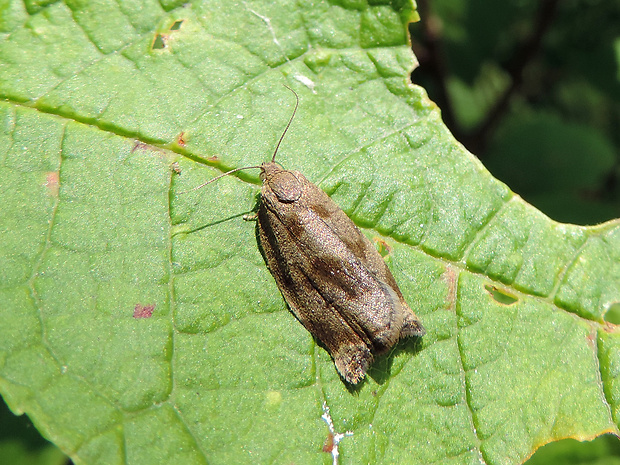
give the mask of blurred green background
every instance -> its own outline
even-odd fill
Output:
[[[421,64],[412,74],[412,81],[424,87],[442,110],[444,120],[458,140],[477,156],[490,171],[525,199],[557,221],[581,224],[595,224],[620,216],[620,0],[417,0],[421,21],[410,26],[413,48]],[[0,463],[14,465],[57,465],[72,463],[54,447],[41,438],[26,417],[15,417],[2,401],[0,405]],[[589,443],[566,440],[544,446],[528,461],[528,465],[557,464],[620,464],[620,441],[614,436],[605,436]]]
[[[620,216],[620,0],[417,0],[421,21],[410,26],[414,51],[421,64],[412,74],[412,81],[423,86],[441,109],[443,118],[457,139],[476,155],[493,174],[526,200],[557,221],[586,225],[600,223]]]
[[[26,415],[14,416],[0,397],[0,464],[5,465],[68,465],[72,463],[59,449],[41,437]]]

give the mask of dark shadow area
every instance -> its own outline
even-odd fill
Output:
[[[442,119],[459,142],[481,159],[488,170],[527,201],[557,221],[580,224],[595,224],[620,217],[620,101],[619,58],[616,49],[620,11],[620,2],[577,0],[569,3],[556,0],[523,0],[460,2],[445,0],[418,0],[420,21],[409,25],[413,50],[420,63],[410,76],[413,82],[422,86],[441,109]]]
[[[403,352],[405,352],[413,356],[419,352],[422,348],[422,337],[412,336],[401,340],[386,354],[375,356],[375,361],[368,371],[368,376],[380,385],[385,384],[392,375],[392,367],[395,356]]]
[[[3,399],[0,405],[0,436],[1,440],[13,439],[18,441],[24,443],[28,450],[41,449],[51,444],[42,437],[32,423],[27,415],[15,416],[9,409]]]
[[[28,416],[24,414],[19,416],[13,414],[1,397],[0,400],[0,443],[18,443],[22,446],[24,450],[35,455],[42,452],[47,448],[55,446],[44,438],[41,435],[35,427]],[[73,465],[73,463],[67,456],[65,465]],[[0,457],[0,463],[4,464],[3,457]]]

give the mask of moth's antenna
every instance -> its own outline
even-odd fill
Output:
[[[221,178],[228,175],[242,170],[251,169],[260,169],[262,166],[252,166],[248,167],[244,167],[233,169],[215,177],[211,179],[200,185],[186,191],[179,192],[179,196],[180,195],[195,191],[202,188],[211,183],[216,181]],[[295,95],[296,101],[295,107],[286,127],[283,132],[278,142],[272,157],[272,162],[274,162],[277,152],[282,141],[292,122],[297,110],[299,103],[299,98],[298,94],[289,87],[285,85],[283,85]]]
[[[289,87],[285,85],[283,86],[285,87],[293,93],[296,99],[296,102],[295,107],[287,125],[282,134],[274,151],[272,159],[272,162],[275,162],[275,158],[280,145],[290,126],[296,113],[299,103],[299,97],[297,93]]]
[[[238,171],[249,169],[260,168],[260,166],[252,166],[248,167],[242,167],[234,169],[231,170],[215,177],[211,179],[200,185],[186,191],[180,192],[179,191],[179,195],[180,195],[195,191],[213,182],[214,182],[223,177]]]

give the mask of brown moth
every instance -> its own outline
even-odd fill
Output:
[[[389,269],[372,243],[331,199],[327,194],[306,179],[300,172],[285,170],[274,161],[277,151],[294,117],[299,101],[297,94],[290,89],[297,99],[293,113],[276,147],[271,161],[254,168],[260,168],[262,184],[257,224],[260,242],[267,265],[290,309],[307,330],[327,348],[339,373],[348,383],[356,384],[363,379],[376,354],[383,354],[393,347],[400,339],[411,336],[423,336],[425,331],[420,321],[406,303]],[[240,168],[211,179],[209,183],[231,172],[246,168]]]

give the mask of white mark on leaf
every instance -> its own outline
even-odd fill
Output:
[[[272,25],[270,18],[266,16],[259,13],[251,8],[244,2],[243,3],[247,10],[262,20],[266,25],[272,37],[273,42],[280,50],[286,61],[292,66],[295,71],[294,78],[295,79],[310,89],[315,94],[315,83],[309,78],[301,73],[296,69],[294,65],[289,59],[283,48],[281,43],[278,39],[275,30]]]
[[[347,431],[344,433],[336,433],[332,419],[330,414],[330,410],[326,402],[324,402],[322,407],[324,412],[321,417],[323,421],[327,424],[331,437],[331,450],[328,451],[332,454],[333,461],[333,465],[338,465],[339,461],[339,451],[338,446],[342,439],[346,437],[353,436],[353,431]]]

